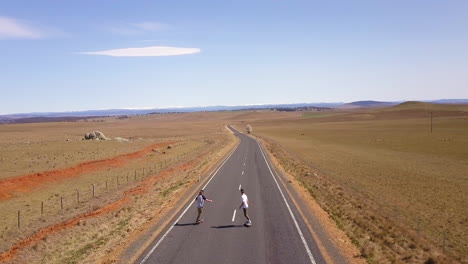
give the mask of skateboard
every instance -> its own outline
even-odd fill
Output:
[[[197,221],[193,224],[198,224],[203,223],[203,219],[201,219]]]
[[[247,222],[244,223],[244,226],[246,227],[250,227],[253,225],[247,221]]]

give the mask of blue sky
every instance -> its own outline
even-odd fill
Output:
[[[359,100],[425,100],[447,98],[468,98],[468,1],[417,1],[278,1],[146,1],[84,0],[78,1],[40,0],[3,0],[0,4],[0,114],[86,110],[93,109],[281,103],[320,102],[349,102]]]

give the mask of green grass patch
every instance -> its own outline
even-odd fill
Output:
[[[336,115],[336,113],[332,112],[305,112],[307,113],[303,113],[302,116],[304,118],[316,118],[332,116]]]
[[[163,197],[167,197],[167,196],[183,186],[185,183],[185,181],[178,181],[174,183],[173,183],[166,189],[161,192],[161,196]]]
[[[113,237],[122,233],[124,229],[128,226],[130,218],[128,217],[121,220],[117,223],[116,228],[111,230],[108,234],[97,237],[97,233],[91,238],[92,242],[86,244],[78,249],[71,252],[69,257],[63,260],[63,263],[80,263],[82,259],[86,257],[88,254],[94,250],[96,250],[103,245],[104,245],[109,241],[111,237]]]

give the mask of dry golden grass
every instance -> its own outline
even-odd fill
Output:
[[[467,106],[430,106],[411,103],[396,107],[376,110],[339,111],[324,113],[308,113],[300,117],[270,119],[271,115],[260,115],[249,121],[253,128],[253,134],[270,141],[269,149],[282,162],[284,167],[299,180],[347,233],[361,249],[362,254],[371,263],[421,263],[431,258],[443,262],[467,262],[468,190],[468,112],[463,111]],[[434,112],[433,133],[430,132],[430,112]]]
[[[234,137],[225,130],[224,124],[234,123],[240,128],[250,123],[253,127],[253,134],[264,138],[272,152],[286,170],[298,180],[356,244],[365,258],[371,263],[421,263],[431,258],[441,263],[466,263],[467,205],[468,137],[468,119],[465,108],[413,105],[376,110],[335,111],[320,113],[279,112],[267,111],[175,114],[141,116],[128,119],[103,118],[103,122],[53,123],[10,125],[0,125],[0,180],[32,173],[69,168],[88,161],[107,159],[138,151],[153,144],[173,142],[173,149],[158,148],[158,152],[148,152],[119,166],[109,166],[13,194],[12,198],[0,200],[0,253],[42,228],[63,223],[80,216],[84,219],[24,246],[11,261],[21,263],[65,263],[98,262],[111,263],[117,259],[118,249],[171,207],[180,195],[191,185],[234,144]],[[80,141],[85,132],[100,130],[110,137],[132,138],[130,142],[103,141],[99,142]],[[17,210],[21,210],[22,226],[18,231],[16,220]],[[85,216],[104,208],[113,208],[107,212],[91,217]],[[434,117],[434,132],[430,133],[430,111]],[[45,214],[40,218],[40,202],[45,202]],[[96,184],[97,197],[92,198],[92,184]],[[80,190],[80,204],[76,202],[76,189]],[[64,197],[64,209],[60,209],[60,197]],[[442,250],[443,233],[446,239]]]
[[[0,126],[0,146],[2,150],[0,161],[2,168],[0,181],[21,178],[23,174],[39,173],[44,174],[52,170],[65,170],[90,161],[110,159],[138,151],[146,147],[161,143],[157,149],[128,159],[123,162],[109,163],[92,170],[61,179],[55,179],[40,185],[16,190],[11,197],[5,196],[0,201],[0,209],[3,213],[0,217],[0,252],[7,252],[15,244],[26,242],[19,250],[13,252],[14,257],[10,261],[21,263],[27,262],[38,263],[70,263],[81,262],[84,258],[101,253],[101,248],[122,243],[123,237],[128,236],[141,223],[158,216],[167,200],[177,192],[196,182],[216,160],[220,158],[219,151],[232,146],[235,138],[225,130],[225,122],[232,114],[213,113],[150,115],[121,120],[106,118],[101,122],[53,123],[6,125]],[[85,132],[99,130],[105,133],[107,137],[119,137],[130,138],[131,142],[103,141],[80,141]],[[50,234],[37,236],[37,230],[48,230],[54,226],[58,228]],[[21,211],[21,229],[17,225],[17,211]],[[95,184],[96,198],[92,196],[92,184]],[[44,212],[41,217],[41,202],[44,202]],[[172,148],[167,149],[168,142],[172,142]],[[77,201],[77,189],[80,197],[80,202]],[[75,224],[74,219],[82,219]],[[63,223],[72,223],[72,227]]]

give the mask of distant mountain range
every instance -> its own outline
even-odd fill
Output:
[[[349,109],[373,107],[385,107],[399,104],[405,101],[392,102],[374,101],[369,100],[367,101],[359,101],[348,103],[339,102],[335,103],[307,103],[285,104],[244,105],[234,106],[224,106],[220,105],[216,106],[179,107],[146,109],[118,109],[96,110],[61,112],[47,112],[27,113],[4,115],[0,115],[0,123],[19,123],[60,121],[75,121],[81,119],[93,117],[116,116],[123,116],[168,113],[205,112],[208,111],[228,111],[251,110],[274,109],[293,109],[297,108],[302,109],[327,108]],[[425,102],[439,104],[468,104],[468,99],[440,99],[442,100],[420,101]]]
[[[406,102],[404,101],[396,101],[392,102],[376,101],[369,100],[367,101],[359,101],[348,103],[343,104],[336,107],[336,108],[343,109],[368,108],[371,107],[385,107],[397,105]],[[422,100],[418,102],[420,102],[436,104],[468,104],[468,99],[441,99],[439,100]]]
[[[179,113],[196,112],[221,111],[257,110],[267,109],[286,108],[311,107],[320,107],[333,108],[344,103],[298,103],[296,104],[276,104],[254,105],[226,106],[208,106],[186,107],[157,108],[151,109],[118,109],[96,110],[61,112],[48,112],[26,113],[4,115],[0,115],[0,123],[15,123],[19,120],[30,122],[34,122],[40,119],[46,121],[50,121],[54,118],[59,118],[63,121],[69,121],[92,117],[117,116],[142,115],[147,114]]]
[[[370,101],[359,101],[343,104],[337,107],[337,108],[342,109],[353,109],[360,108],[379,107],[386,107],[396,105],[402,102],[386,102],[376,101],[372,101],[368,100]]]

